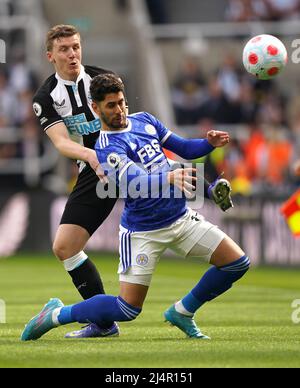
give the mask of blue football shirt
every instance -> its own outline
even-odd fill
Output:
[[[164,144],[172,134],[162,123],[149,113],[143,112],[128,116],[128,126],[125,130],[113,131],[102,131],[95,147],[99,161],[110,180],[119,186],[125,198],[125,206],[122,216],[121,225],[131,231],[145,231],[161,229],[170,225],[184,215],[187,211],[186,198],[173,186],[166,183],[166,174],[172,170],[162,149]],[[141,189],[139,182],[148,183],[148,189]],[[130,185],[135,193],[140,191],[141,195],[135,196],[131,194]]]

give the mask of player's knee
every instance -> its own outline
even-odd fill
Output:
[[[68,259],[71,256],[68,248],[67,245],[56,241],[54,241],[52,248],[54,254],[60,261],[64,261]]]

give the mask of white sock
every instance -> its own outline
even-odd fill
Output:
[[[52,313],[52,319],[53,323],[57,326],[60,326],[61,325],[59,321],[58,322],[58,317],[60,314],[62,307],[60,308],[55,309]]]
[[[193,317],[194,315],[194,314],[186,310],[182,303],[182,301],[180,301],[176,303],[175,306],[176,311],[179,313],[189,317]]]
[[[76,255],[64,261],[63,262],[65,268],[67,272],[70,272],[82,265],[88,258],[88,256],[82,251]]]

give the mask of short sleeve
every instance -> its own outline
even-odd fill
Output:
[[[53,101],[50,95],[45,92],[43,93],[38,93],[34,96],[33,101],[33,110],[40,122],[42,129],[46,132],[49,128],[58,123],[63,122],[62,118],[56,111],[53,106]]]

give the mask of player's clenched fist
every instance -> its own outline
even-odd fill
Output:
[[[222,147],[228,144],[230,140],[230,137],[228,133],[227,132],[219,131],[212,130],[207,133],[207,139],[210,144],[214,147]]]
[[[169,173],[168,174],[168,182],[173,185],[180,189],[184,193],[187,198],[193,196],[193,190],[195,190],[195,186],[197,179],[193,174],[194,174],[198,171],[194,168],[188,168],[184,169],[178,169]]]

